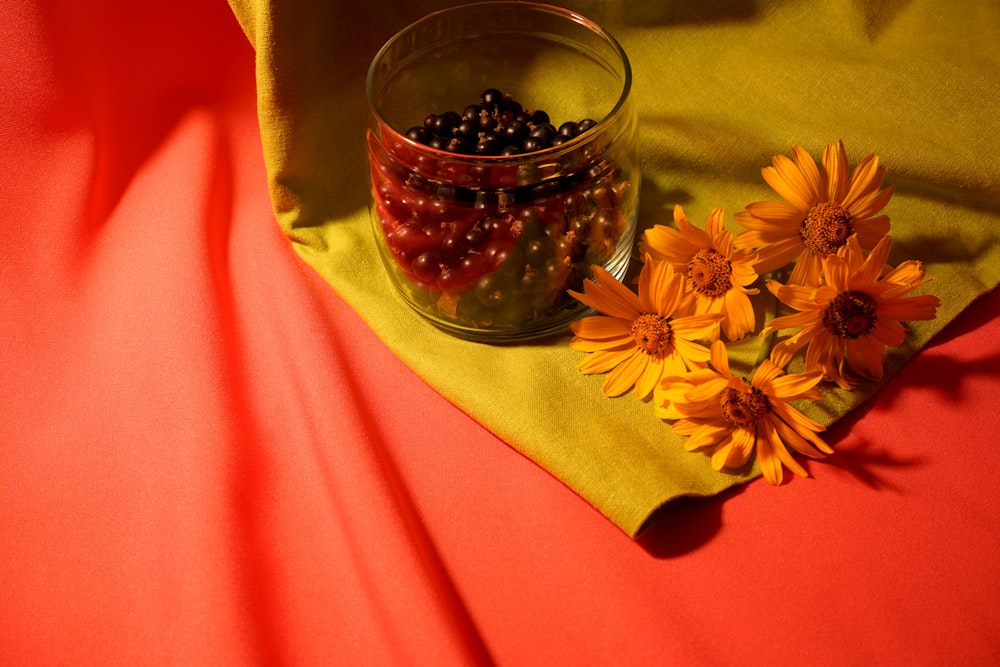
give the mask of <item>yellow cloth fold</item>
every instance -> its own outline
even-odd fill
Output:
[[[670,224],[673,205],[682,204],[694,223],[702,225],[713,207],[724,207],[734,232],[733,214],[752,201],[778,199],[760,178],[760,169],[797,142],[818,159],[824,145],[843,139],[853,164],[872,151],[878,153],[897,192],[885,210],[892,218],[893,262],[921,258],[934,281],[918,291],[935,293],[943,300],[936,321],[912,323],[912,334],[887,358],[887,378],[961,310],[1000,281],[1000,165],[997,155],[1000,109],[996,83],[1000,78],[1000,6],[990,3],[885,2],[852,0],[815,4],[786,1],[714,3],[703,10],[650,0],[641,2],[572,2],[565,5],[598,21],[617,37],[631,57],[639,113],[643,175],[639,225]],[[375,251],[368,213],[364,79],[370,58],[392,33],[427,12],[454,3],[376,1],[357,5],[291,0],[230,0],[230,5],[256,51],[259,117],[276,218],[300,254],[408,365],[448,399],[570,487],[631,536],[638,533],[658,507],[679,496],[708,496],[757,476],[755,468],[733,475],[711,471],[707,455],[685,453],[667,424],[655,419],[651,406],[630,395],[610,400],[600,392],[601,377],[581,376],[574,368],[583,356],[567,347],[568,337],[515,346],[490,346],[454,339],[424,323],[393,292]],[[864,385],[853,393],[825,388],[826,398],[805,412],[829,425],[878,389]],[[733,347],[734,362],[747,364],[759,354],[757,337]]]

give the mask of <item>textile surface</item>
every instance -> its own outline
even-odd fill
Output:
[[[807,465],[812,476],[777,488],[755,481],[708,498],[675,500],[634,540],[558,479],[443,397],[382,341],[356,309],[296,252],[275,220],[258,114],[254,50],[225,2],[126,3],[115,0],[8,0],[0,3],[0,195],[6,213],[0,225],[0,664],[5,665],[731,665],[990,665],[1000,661],[999,556],[1000,552],[1000,448],[995,447],[1000,399],[1000,291],[974,301],[914,356],[879,392],[827,432],[836,455]],[[995,168],[971,166],[996,153],[983,90],[966,94],[949,83],[931,115],[968,114],[982,124],[911,150],[920,132],[879,113],[844,137],[851,152],[884,151],[906,206],[891,212],[901,226],[913,209],[966,230],[995,213]],[[869,16],[875,41],[916,29],[929,48],[944,49],[940,34],[962,25],[973,37],[989,30],[978,5],[969,18],[913,3],[839,6],[848,27]],[[728,4],[716,23],[675,10],[673,18],[634,14],[636,24],[708,29],[721,38],[705,44],[698,66],[708,81],[724,78],[713,64],[734,35],[800,3]],[[756,169],[789,141],[826,142],[834,129],[805,136],[805,114],[784,135],[750,148],[742,188],[759,197]],[[987,68],[989,47],[961,41],[945,67],[962,78]],[[694,144],[662,138],[663,154],[695,175],[710,133]],[[728,203],[729,176],[705,174],[686,207]],[[913,79],[884,84],[906,98],[925,92]],[[932,181],[918,180],[908,163],[938,166]],[[380,20],[386,33],[407,18],[386,9]],[[350,220],[364,204],[359,190],[341,212]],[[703,112],[720,119],[737,117],[713,104]],[[803,15],[803,29],[829,25]],[[948,299],[945,280],[927,286]],[[355,20],[353,34],[373,30]]]

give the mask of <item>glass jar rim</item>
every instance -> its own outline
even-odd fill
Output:
[[[551,156],[569,152],[599,136],[623,110],[631,92],[632,80],[631,64],[627,54],[619,41],[599,24],[577,12],[550,4],[521,0],[488,0],[441,9],[427,14],[399,30],[380,47],[369,66],[366,78],[366,96],[369,109],[381,129],[392,133],[392,138],[423,152],[457,162],[484,163],[496,165],[523,161],[526,157]],[[378,64],[392,47],[411,33],[450,14],[487,9],[496,11],[505,10],[532,11],[550,14],[566,19],[588,30],[608,44],[618,58],[623,73],[621,91],[611,109],[589,130],[561,144],[529,153],[509,156],[497,155],[470,155],[454,153],[418,143],[387,122],[379,111],[373,96],[374,80]]]

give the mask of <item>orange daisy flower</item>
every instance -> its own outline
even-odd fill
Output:
[[[891,237],[884,237],[866,258],[856,235],[852,235],[841,250],[823,259],[823,284],[818,287],[783,285],[772,280],[767,282],[768,288],[781,302],[800,312],[773,319],[761,333],[796,328],[800,330],[776,346],[775,351],[789,359],[800,348],[807,345],[805,365],[807,369],[818,369],[844,389],[852,389],[856,381],[845,368],[845,362],[855,374],[874,381],[882,380],[884,359],[888,347],[901,345],[906,332],[901,322],[934,319],[941,301],[934,295],[905,296],[912,290],[926,281],[924,269],[920,261],[906,261],[894,268],[886,265],[891,246]]]
[[[808,457],[819,458],[833,451],[817,433],[826,430],[824,426],[810,419],[788,403],[801,399],[818,400],[823,396],[815,386],[823,378],[820,370],[799,374],[787,374],[771,360],[765,360],[757,368],[749,382],[731,374],[725,345],[717,340],[711,347],[710,367],[663,381],[658,398],[662,403],[655,410],[662,419],[673,420],[672,431],[688,438],[684,446],[687,452],[711,447],[711,466],[716,470],[745,466],[754,452],[762,474],[772,484],[781,484],[784,466],[799,476],[808,476],[806,470],[797,462],[788,448]]]
[[[694,341],[717,338],[720,314],[691,314],[691,293],[687,291],[684,276],[676,273],[670,264],[648,258],[639,275],[637,295],[601,267],[594,268],[596,281],[584,281],[584,293],[568,291],[575,299],[605,315],[589,316],[576,321],[571,326],[574,336],[570,343],[572,349],[592,353],[576,367],[584,374],[609,373],[602,386],[607,396],[619,396],[633,387],[640,399],[648,398],[663,377],[680,373],[704,365],[709,356],[708,348]]]
[[[842,141],[824,148],[820,169],[809,154],[798,145],[792,145],[792,158],[775,154],[771,166],[762,169],[763,178],[786,202],[758,202],[750,204],[736,216],[736,221],[747,229],[735,239],[739,247],[758,248],[757,273],[766,273],[782,267],[797,259],[788,282],[792,284],[818,286],[822,259],[838,251],[851,235],[857,234],[861,247],[869,250],[889,231],[890,221],[888,215],[878,215],[892,197],[894,186],[880,191],[885,175],[885,168],[879,165],[877,154],[871,154],[860,161],[849,177],[846,151]]]
[[[733,234],[724,227],[724,209],[713,208],[704,230],[693,226],[679,205],[674,208],[673,216],[677,229],[662,225],[656,225],[646,230],[640,242],[640,250],[657,260],[671,263],[676,271],[686,273],[690,288],[695,292],[695,313],[722,313],[721,329],[728,340],[738,340],[755,328],[755,314],[749,296],[759,294],[759,289],[747,289],[759,277],[753,266],[756,256],[747,250],[733,250]]]

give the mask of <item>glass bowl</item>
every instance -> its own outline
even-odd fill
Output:
[[[579,289],[599,265],[620,279],[627,271],[635,235],[639,182],[636,112],[630,100],[631,72],[628,57],[616,40],[595,23],[569,10],[530,2],[504,1],[464,5],[430,14],[401,30],[384,45],[372,61],[367,78],[369,113],[367,144],[371,173],[371,210],[375,242],[393,284],[405,301],[432,324],[459,337],[486,342],[515,342],[561,332],[588,310],[566,292]]]

